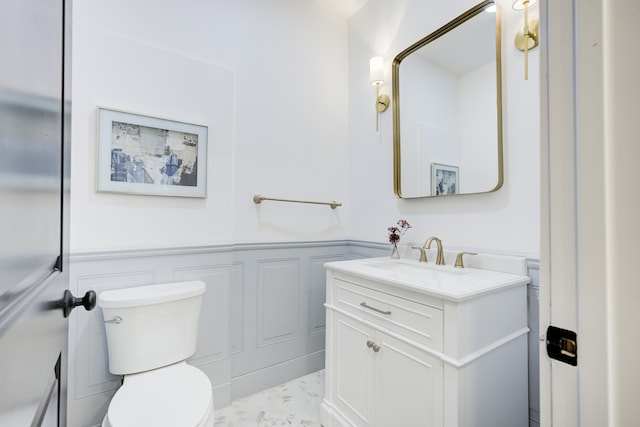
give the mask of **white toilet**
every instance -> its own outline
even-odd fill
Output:
[[[206,285],[200,281],[192,281],[152,285],[100,292],[97,303],[102,309],[107,337],[109,368],[111,373],[124,376],[123,383],[111,401],[102,427],[139,427],[144,426],[165,427],[211,427],[215,422],[211,382],[202,371],[186,363],[186,359],[195,353],[200,309]]]

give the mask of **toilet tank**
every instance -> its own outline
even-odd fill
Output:
[[[108,351],[109,369],[111,373],[121,375],[141,372],[161,367],[184,360],[195,353],[200,309],[206,285],[201,281],[188,281],[144,286],[105,291],[99,294],[97,304],[101,307],[105,324]]]

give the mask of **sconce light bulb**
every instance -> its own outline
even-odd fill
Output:
[[[376,133],[379,128],[379,113],[385,111],[388,106],[389,102],[388,96],[379,94],[380,87],[384,82],[384,58],[380,56],[376,56],[371,58],[369,63],[370,67],[370,83],[376,87],[376,99],[375,103],[376,121]]]
[[[512,4],[513,11],[514,10],[522,10],[526,8],[527,7],[532,7],[538,3],[538,0],[514,0]]]
[[[384,81],[384,58],[380,56],[377,56],[370,59],[370,83],[375,86],[381,85]]]

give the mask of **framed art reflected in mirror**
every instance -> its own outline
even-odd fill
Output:
[[[431,163],[431,195],[436,196],[450,195],[459,194],[460,190],[459,177],[459,168],[456,166],[446,165],[435,163]]]

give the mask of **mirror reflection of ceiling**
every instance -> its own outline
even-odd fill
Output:
[[[415,53],[427,61],[449,71],[458,76],[463,75],[495,59],[495,13],[480,13],[454,30],[435,40]],[[460,47],[452,52],[452,46]]]
[[[368,0],[313,0],[322,7],[343,17],[347,19],[351,18],[352,16],[368,2]]]

